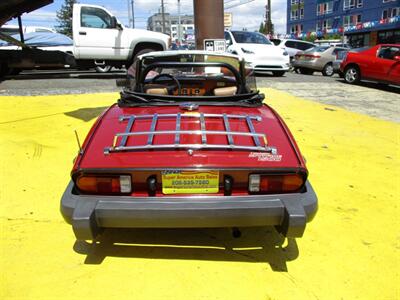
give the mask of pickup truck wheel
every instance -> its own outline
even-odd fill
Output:
[[[96,72],[101,73],[106,73],[110,71],[112,67],[113,66],[108,65],[105,65],[101,66],[96,66],[95,68]]]
[[[352,84],[356,84],[360,81],[361,77],[361,75],[359,69],[355,66],[349,66],[351,67],[347,67],[344,72],[344,79],[346,83]]]
[[[133,78],[135,71],[135,66],[138,55],[139,56],[146,53],[156,51],[158,51],[153,49],[147,48],[145,49],[143,49],[137,52],[131,61],[132,62],[127,62],[127,67],[126,65],[127,73],[128,77],[132,77]]]
[[[273,72],[273,76],[280,77],[284,75],[285,73],[285,71],[273,71],[272,74]]]
[[[323,76],[332,76],[334,73],[333,67],[331,63],[329,63],[325,65],[322,71]]]

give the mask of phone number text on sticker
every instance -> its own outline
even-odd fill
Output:
[[[279,162],[282,160],[282,155],[266,153],[255,152],[251,152],[249,155],[249,158],[257,158],[258,161],[269,161],[274,162],[272,161]]]

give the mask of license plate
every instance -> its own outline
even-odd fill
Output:
[[[200,172],[194,171],[162,171],[162,192],[165,194],[198,194],[217,193],[219,190],[219,171],[204,171]]]

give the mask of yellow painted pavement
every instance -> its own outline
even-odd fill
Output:
[[[242,238],[234,240],[227,229],[106,231],[102,243],[93,245],[75,240],[70,226],[64,223],[59,212],[59,200],[68,181],[73,158],[77,150],[73,129],[76,129],[83,139],[97,115],[117,98],[118,94],[72,95],[25,97],[0,97],[0,248],[0,299],[264,299],[399,299],[400,240],[399,231],[399,155],[400,125],[347,111],[342,109],[299,99],[279,91],[268,88],[266,101],[279,111],[289,126],[307,160],[311,181],[319,197],[320,209],[314,221],[308,225],[304,238],[285,241],[269,228],[244,230]]]

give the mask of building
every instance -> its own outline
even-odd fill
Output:
[[[149,17],[147,21],[147,29],[153,31],[159,32],[163,32],[163,27],[162,23],[163,21],[162,14],[160,13],[156,13]],[[168,13],[164,13],[165,23],[165,34],[169,35],[171,34],[170,21],[170,14]]]
[[[354,47],[358,47],[383,43],[400,43],[400,0],[287,0],[287,33],[294,37],[303,38],[313,35],[320,37],[327,35],[345,35],[349,44]]]
[[[194,15],[183,15],[180,17],[181,21],[181,34],[182,40],[187,41],[194,41]],[[165,34],[170,35],[173,41],[178,40],[178,24],[179,20],[178,16],[174,15],[170,15],[169,13],[164,13],[165,23]],[[148,18],[147,24],[147,29],[153,31],[162,32],[162,13],[156,13]]]

